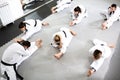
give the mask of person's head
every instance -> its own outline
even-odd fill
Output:
[[[26,31],[26,24],[24,22],[20,22],[19,27],[19,28],[22,32]]]
[[[26,49],[28,49],[31,45],[32,44],[28,41],[24,41],[20,44]]]
[[[94,59],[97,60],[102,56],[102,52],[101,51],[96,49],[93,54]]]
[[[78,6],[74,8],[74,14],[78,14],[81,13],[81,10],[79,6]]]
[[[60,36],[59,35],[55,35],[54,40],[56,42],[60,42]]]
[[[117,7],[117,5],[116,4],[112,4],[110,7],[111,11],[115,11]]]

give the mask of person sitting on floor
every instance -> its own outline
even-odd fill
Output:
[[[87,17],[87,12],[85,8],[81,5],[77,6],[73,9],[75,10],[70,11],[72,12],[72,20],[69,25],[72,26],[81,22],[81,20],[85,17]]]
[[[90,76],[100,68],[105,60],[106,59],[110,57],[111,53],[112,53],[110,48],[114,48],[114,45],[113,44],[109,44],[109,46],[106,42],[96,39],[94,39],[93,42],[95,46],[92,47],[89,51],[90,55],[91,53],[93,57],[93,61],[94,60],[90,66],[91,66],[89,70],[88,71],[87,75]]]
[[[16,38],[15,41],[27,40],[36,33],[40,31],[42,26],[46,26],[50,24],[49,23],[40,21],[39,19],[35,20],[34,19],[30,19],[25,21],[24,21],[19,24],[19,29],[25,34],[20,38]]]
[[[61,51],[57,53],[54,55],[57,59],[60,59],[63,54],[65,54],[66,50],[70,43],[74,35],[75,37],[76,33],[73,31],[67,28],[62,27],[61,29],[60,27],[60,31],[54,34],[52,40],[51,44],[54,48],[55,47],[57,48]]]
[[[62,10],[69,7],[71,4],[71,2],[74,0],[58,0],[57,3],[57,5],[51,8],[51,12],[54,13],[60,12]]]
[[[109,10],[104,12],[101,14],[105,15],[106,18],[103,20],[105,20],[102,24],[102,30],[108,29],[111,25],[112,27],[112,25],[115,21],[120,20],[120,10],[119,6],[115,5],[117,4],[113,4],[107,9]]]
[[[17,42],[12,44],[9,46],[8,47],[4,52],[2,57],[1,64],[1,71],[2,75],[5,75],[7,79],[6,79],[2,77],[1,78],[0,80],[17,80],[18,77],[20,80],[23,80],[23,77],[22,76],[18,74],[17,70],[19,65],[25,60],[29,58],[36,50],[42,46],[42,40],[39,39],[34,42],[24,41],[25,40],[21,41],[17,41]]]

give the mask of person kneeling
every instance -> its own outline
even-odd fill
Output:
[[[67,28],[61,28],[59,32],[55,33],[53,36],[51,45],[56,48],[60,50],[60,52],[55,54],[54,57],[57,57],[55,58],[60,59],[64,53],[65,53],[67,48],[73,37],[74,36],[77,34],[73,31]]]

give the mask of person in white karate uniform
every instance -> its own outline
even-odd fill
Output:
[[[71,9],[72,16],[72,20],[69,25],[72,26],[81,22],[81,20],[85,17],[87,17],[87,12],[85,8],[83,7],[85,6],[80,5],[78,6],[76,6],[72,11]]]
[[[74,0],[58,0],[57,3],[57,5],[51,8],[51,12],[54,13],[60,12],[61,11],[66,8],[67,8],[72,4],[70,3]]]
[[[31,19],[24,21],[19,24],[19,29],[23,32],[23,36],[20,38],[16,38],[15,41],[27,40],[36,33],[40,31],[42,26],[46,26],[50,24],[49,23],[40,21],[39,19],[35,20],[34,19]]]
[[[25,60],[31,56],[36,50],[42,46],[42,40],[39,39],[34,42],[25,41],[17,42],[12,44],[4,51],[1,62],[1,71],[2,75],[4,75],[7,77],[5,78],[1,77],[1,80],[17,80],[18,77],[20,80],[23,80],[23,77],[18,74],[17,69],[20,64]]]
[[[60,59],[63,54],[65,54],[66,50],[69,45],[69,44],[71,41],[74,35],[75,37],[76,33],[73,31],[67,28],[63,27],[59,29],[61,30],[53,35],[51,44],[54,48],[55,46],[57,48],[61,51],[57,53],[54,55],[57,59]]]
[[[112,44],[107,44],[106,42],[96,39],[95,40],[94,38],[93,43],[95,46],[92,47],[89,51],[90,54],[92,54],[94,60],[90,66],[90,69],[88,70],[88,74],[86,75],[90,76],[100,68],[105,60],[106,59],[110,57],[111,53],[112,53],[110,48],[114,48],[114,45]]]
[[[115,4],[112,4],[108,9],[108,10],[103,12],[102,14],[105,15],[106,18],[103,20],[105,20],[102,24],[102,30],[108,29],[111,25],[112,27],[112,25],[115,21],[120,20],[120,7]]]
[[[41,2],[45,0],[20,0],[21,2],[22,7],[23,5],[23,9],[25,9],[25,7],[33,2],[36,2],[41,1]]]

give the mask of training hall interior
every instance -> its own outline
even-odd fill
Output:
[[[117,4],[117,6],[120,6],[120,0],[74,0],[71,2],[71,6],[59,12],[52,14],[51,9],[52,7],[56,5],[58,0],[28,0],[29,2],[25,4],[21,2],[26,0],[0,0],[0,61],[2,58],[2,56],[7,47],[16,42],[14,40],[15,38],[19,38],[24,35],[23,34],[18,27],[20,22],[31,19],[38,19],[44,22],[48,22],[49,24],[48,26],[44,27],[41,28],[41,30],[33,35],[28,40],[31,42],[40,39],[43,41],[42,47],[41,47],[35,51],[32,55],[21,63],[17,70],[19,74],[23,77],[24,77],[24,80],[120,80],[120,68],[119,70],[120,64],[119,62],[120,58],[120,22],[119,20],[114,22],[108,29],[104,30],[101,29],[101,26],[104,21],[104,17],[105,16],[101,15],[101,12],[107,9],[112,4]],[[90,76],[88,78],[87,73],[87,72],[90,67],[92,60],[91,56],[89,53],[89,49],[94,46],[92,42],[95,39],[99,39],[104,41],[108,43],[112,43],[116,46],[115,47],[111,49],[111,54],[109,58],[105,59],[101,67],[94,73]],[[51,46],[51,41],[54,33],[58,32],[62,27],[68,28],[76,32],[76,36],[73,37],[68,47],[67,48],[66,52],[59,60],[54,57],[54,54],[58,52],[59,50]],[[79,5],[83,5],[86,9],[87,13],[87,17],[83,18],[80,23],[77,24],[73,26],[70,26],[69,23],[72,19],[71,16],[71,11],[74,7]],[[3,76],[0,72],[0,76],[2,77]],[[1,72],[1,67],[0,70]]]

